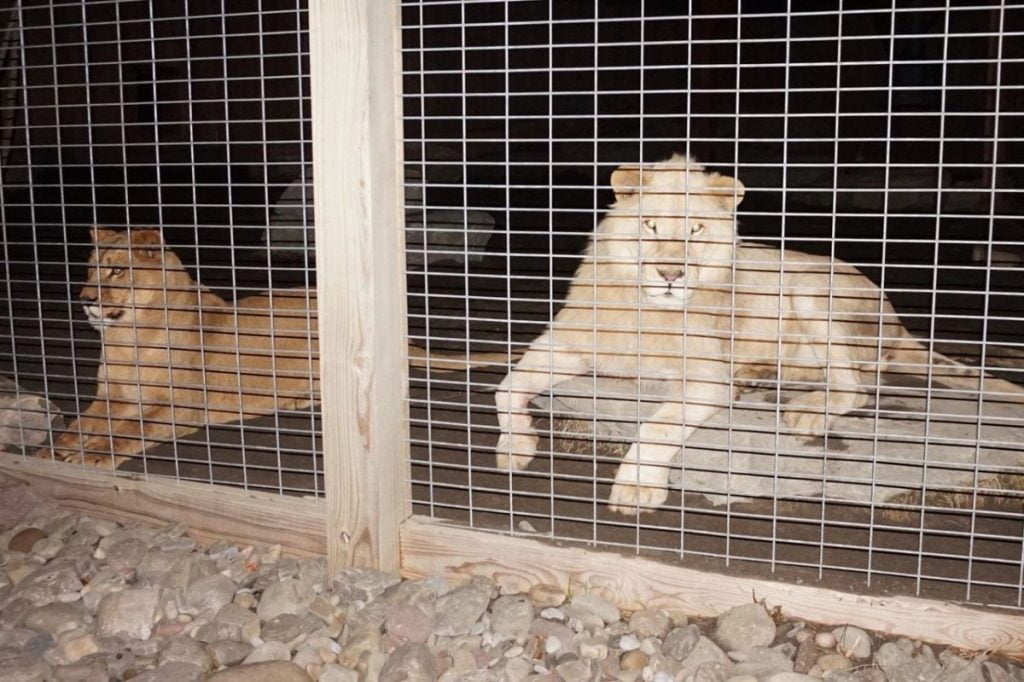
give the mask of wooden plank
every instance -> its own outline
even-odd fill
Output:
[[[558,585],[570,593],[593,590],[631,611],[647,606],[677,608],[692,616],[713,616],[753,598],[764,601],[769,608],[780,607],[786,617],[827,624],[847,624],[974,651],[990,651],[1024,660],[1024,616],[970,609],[948,603],[908,597],[880,597],[856,595],[821,588],[703,572],[636,557],[505,536],[448,525],[415,516],[402,524],[402,575],[413,578],[439,574],[459,582],[477,574],[493,578],[508,592],[524,591],[537,582]]]
[[[265,546],[279,543],[286,554],[299,557],[322,556],[325,550],[325,505],[323,500],[283,496],[163,478],[142,479],[137,475],[118,474],[43,460],[0,454],[0,476],[25,483],[42,496],[53,500],[63,508],[96,517],[123,522],[133,521],[155,526],[179,521],[189,525],[188,535],[204,543],[221,540],[233,543]]]
[[[400,521],[409,515],[406,338],[400,174],[397,42],[397,3],[383,0],[310,0],[310,20],[314,193],[326,498],[328,559],[332,570],[352,566],[397,570],[399,559],[398,532]]]

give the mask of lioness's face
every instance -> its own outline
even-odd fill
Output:
[[[744,186],[735,179],[704,171],[703,167],[686,157],[675,156],[665,162],[642,166],[623,166],[612,174],[611,183],[617,198],[609,230],[622,242],[612,249],[637,259],[637,272],[645,304],[658,307],[682,308],[700,286],[731,281],[736,234],[735,210],[743,196]]]
[[[734,237],[733,218],[724,216],[721,206],[695,195],[654,195],[646,196],[642,201],[636,227],[638,238],[639,273],[642,280],[642,292],[648,305],[672,308],[682,308],[700,285],[724,280],[731,271]]]
[[[145,286],[155,278],[161,279],[161,265],[153,256],[153,246],[163,243],[158,231],[152,230],[130,232],[117,232],[96,228],[93,232],[94,248],[88,261],[88,277],[79,294],[88,321],[93,328],[101,332],[115,325],[129,325],[134,323],[137,309],[145,307],[157,287]]]

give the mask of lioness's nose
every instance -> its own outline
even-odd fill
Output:
[[[662,276],[665,281],[669,282],[673,282],[682,277],[684,271],[680,268],[657,268],[657,272]]]
[[[96,293],[90,289],[83,288],[80,293],[79,297],[82,302],[87,304],[94,303],[98,300]]]

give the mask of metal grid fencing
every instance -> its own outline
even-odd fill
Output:
[[[5,11],[2,72],[4,328],[0,333],[5,450],[131,471],[287,493],[322,494],[317,388],[315,272],[312,247],[307,9],[298,0],[265,0],[258,2],[24,1]]]
[[[1024,8],[1005,3],[725,2],[548,3],[511,0],[407,2],[401,5],[410,337],[433,353],[497,353],[459,373],[413,370],[410,396],[413,501],[416,512],[519,535],[599,545],[706,566],[764,573],[838,586],[1020,607],[1024,605],[1024,466],[1020,322],[1024,250],[1018,231],[1022,210],[1021,140]]]

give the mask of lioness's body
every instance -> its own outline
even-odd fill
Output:
[[[193,432],[208,424],[238,421],[308,405],[319,398],[319,369],[316,291],[301,289],[274,290],[229,303],[193,280],[176,255],[165,247],[159,230],[114,231],[98,228],[93,230],[94,250],[90,258],[89,278],[80,295],[89,321],[102,335],[102,348],[95,401],[40,456],[82,461],[95,465],[118,463],[150,446]],[[430,354],[410,346],[410,364],[445,371],[507,360],[502,353]]]
[[[707,173],[689,158],[677,156],[659,165],[619,168],[611,178],[617,201],[596,229],[561,310],[500,385],[495,397],[501,431],[497,449],[499,466],[520,470],[532,461],[538,441],[527,406],[535,395],[573,377],[587,373],[667,381],[666,399],[641,427],[617,472],[610,499],[612,509],[626,514],[659,506],[667,497],[668,465],[693,430],[731,402],[743,381],[775,377],[802,385],[806,393],[786,405],[783,419],[790,428],[810,436],[822,435],[837,417],[867,404],[877,390],[879,373],[893,369],[927,376],[951,387],[980,390],[979,372],[926,349],[907,332],[879,288],[849,264],[825,257],[739,242],[735,230],[735,208],[743,197],[744,187],[734,179]],[[983,389],[1012,392],[1011,400],[1021,401],[1022,389],[1009,382],[985,376]]]

